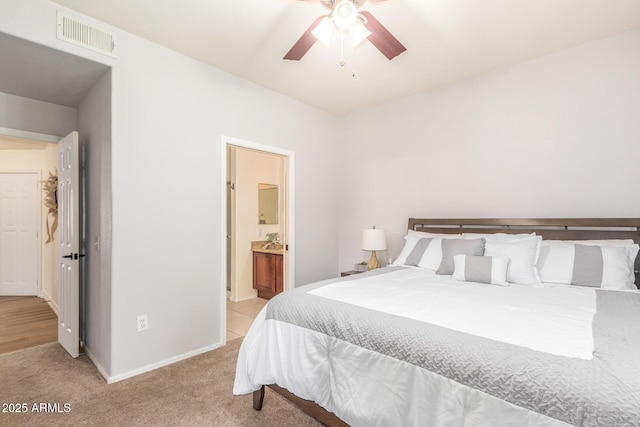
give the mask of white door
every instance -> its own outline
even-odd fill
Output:
[[[59,170],[58,193],[59,237],[59,259],[60,267],[59,290],[58,340],[73,358],[79,356],[79,266],[81,258],[79,252],[80,223],[79,219],[79,177],[78,132],[72,132],[58,143],[58,166]]]
[[[39,248],[38,236],[40,213],[40,195],[38,187],[39,176],[35,173],[0,173],[0,296],[36,296],[38,292],[39,260]]]

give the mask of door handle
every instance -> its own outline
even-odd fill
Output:
[[[62,256],[62,258],[65,258],[77,260],[78,259],[86,256],[85,254],[71,253],[72,254]]]

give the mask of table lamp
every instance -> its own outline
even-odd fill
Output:
[[[361,248],[363,250],[372,251],[371,257],[367,265],[367,269],[370,270],[380,268],[381,266],[376,256],[376,251],[386,250],[386,243],[384,229],[376,229],[374,225],[372,229],[366,229],[363,231]]]

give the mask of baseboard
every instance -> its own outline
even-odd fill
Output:
[[[237,297],[234,299],[229,299],[233,302],[240,302],[242,301],[254,299],[258,297],[256,291],[256,294],[254,295],[250,295],[242,297]]]
[[[190,352],[148,365],[144,367],[113,376],[104,376],[108,384],[111,384],[117,382],[166,366],[216,349],[221,347],[224,345],[219,343]]]
[[[91,351],[84,345],[84,350],[90,360],[91,361],[98,371],[109,384],[109,376],[106,371],[97,360]]]
[[[49,295],[44,291],[42,291],[40,297],[44,299],[58,317],[59,314],[58,309],[58,305],[53,301],[50,295]]]

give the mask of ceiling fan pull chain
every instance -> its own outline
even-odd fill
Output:
[[[340,66],[343,67],[344,67],[345,63],[344,58],[344,31],[340,31],[341,37],[341,47]]]
[[[356,75],[356,55],[355,50],[354,48],[352,58],[353,62],[352,73],[352,77],[355,77]]]

